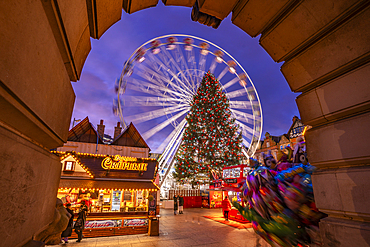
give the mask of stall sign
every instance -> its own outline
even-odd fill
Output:
[[[153,193],[153,192],[149,194],[153,196],[153,200],[149,202],[148,215],[153,216],[157,215],[156,214],[156,207],[157,199],[156,201],[157,195],[157,193],[156,192]]]
[[[124,219],[123,227],[124,226],[129,227],[144,226],[148,225],[148,219]]]
[[[210,207],[209,200],[209,191],[201,191],[202,203],[202,207],[208,208]]]
[[[86,221],[85,226],[85,228],[91,228],[93,229],[100,228],[119,227],[123,226],[122,225],[122,219],[117,219],[115,220],[90,220]]]
[[[224,181],[228,184],[237,183],[237,179],[225,179]]]
[[[101,167],[106,170],[114,169],[115,170],[127,170],[142,171],[146,171],[147,169],[147,163],[136,163],[137,159],[133,157],[126,157],[118,155],[115,155],[113,158],[109,157],[104,158],[101,164]]]

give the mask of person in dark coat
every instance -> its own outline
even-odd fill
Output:
[[[174,215],[176,215],[178,210],[178,196],[176,195],[175,194],[173,198],[174,202]]]
[[[222,202],[222,207],[224,215],[225,220],[228,221],[228,216],[229,212],[231,209],[231,204],[227,196],[225,196],[224,200]]]
[[[84,204],[81,204],[80,211],[79,211],[77,219],[74,226],[75,231],[78,236],[78,240],[75,242],[81,242],[82,238],[82,233],[84,229],[86,220],[87,208],[88,207]]]
[[[180,194],[178,198],[179,198],[179,214],[183,214],[184,199],[182,195]]]
[[[65,243],[68,243],[68,237],[70,237],[72,233],[73,222],[74,214],[73,210],[71,208],[71,204],[69,203],[66,204],[66,209],[71,216],[68,223],[67,228],[62,232],[61,236],[62,240],[64,240]]]

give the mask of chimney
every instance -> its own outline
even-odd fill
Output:
[[[121,134],[122,128],[120,125],[120,122],[117,122],[117,125],[114,129],[114,139],[113,137],[114,140]]]
[[[97,126],[97,131],[101,138],[103,139],[104,135],[105,125],[103,124],[104,120],[100,120],[100,124],[98,125]]]

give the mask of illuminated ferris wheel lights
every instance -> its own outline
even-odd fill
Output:
[[[186,51],[191,51],[193,49],[192,45],[194,41],[193,39],[188,37],[189,38],[185,38],[184,41],[185,45],[184,48]]]
[[[141,48],[136,52],[135,59],[135,60],[139,62],[140,63],[142,63],[145,59],[145,53],[146,53],[145,49]]]
[[[158,54],[160,52],[160,48],[159,47],[161,43],[159,40],[153,40],[151,43],[151,50],[153,54]]]
[[[246,80],[247,76],[245,73],[242,73],[238,75],[238,76],[240,80],[239,81],[240,85],[244,87],[244,86],[248,85],[247,84]]]
[[[230,73],[234,74],[235,72],[236,74],[236,69],[233,67],[229,67],[229,69],[228,69]]]
[[[223,58],[222,58],[224,54],[222,51],[219,50],[217,51],[213,54],[217,57],[215,57],[216,62],[221,63],[223,62]]]
[[[187,51],[190,51],[194,48],[190,45],[185,45],[184,49]]]
[[[176,48],[176,44],[174,43],[178,40],[177,39],[176,37],[168,37],[167,40],[169,44],[167,44],[166,49],[169,50],[174,50]]]
[[[174,44],[168,44],[166,48],[168,50],[174,50],[176,47],[176,45]]]
[[[202,49],[200,52],[201,54],[205,56],[206,55],[210,52],[209,51],[205,49]]]
[[[216,57],[215,59],[218,63],[222,63],[223,61],[222,57]]]
[[[242,73],[237,76],[241,79],[239,80],[245,80],[247,77],[248,76],[244,73]]]
[[[155,55],[159,53],[160,52],[160,48],[156,47],[158,48],[153,48],[152,51],[153,54]]]

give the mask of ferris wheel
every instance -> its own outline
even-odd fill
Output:
[[[113,110],[120,118],[121,122],[125,126],[127,122],[132,122],[143,129],[142,137],[146,140],[153,138],[159,140],[158,136],[162,137],[158,151],[164,150],[159,161],[159,169],[171,166],[165,164],[173,162],[173,158],[181,142],[184,129],[186,125],[185,117],[191,108],[190,104],[207,70],[215,75],[229,100],[229,104],[232,115],[238,125],[243,137],[243,153],[247,158],[253,156],[260,140],[262,131],[262,110],[257,92],[250,78],[245,70],[232,56],[219,46],[199,37],[179,34],[172,34],[153,38],[137,48],[125,63],[120,77],[116,85],[117,98],[114,102]]]

